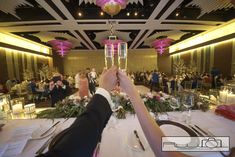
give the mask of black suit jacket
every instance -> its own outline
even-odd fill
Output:
[[[87,106],[87,110],[76,119],[75,121],[69,128],[66,132],[46,154],[39,155],[38,157],[92,157],[93,153],[94,150],[101,137],[102,132],[108,121],[112,113],[112,111],[106,98],[98,94],[95,94]]]

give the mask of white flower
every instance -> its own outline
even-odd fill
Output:
[[[162,96],[160,99],[161,102],[164,102],[165,100],[164,96],[163,98]]]
[[[145,102],[148,100],[145,98],[142,99],[144,103]]]
[[[153,94],[150,92],[149,91],[146,95],[148,96],[146,97],[153,98]]]

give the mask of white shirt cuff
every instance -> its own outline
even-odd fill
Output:
[[[101,96],[105,97],[109,104],[111,109],[113,109],[115,105],[113,103],[111,99],[111,97],[110,93],[106,90],[102,88],[98,88],[95,93],[96,94],[103,95]]]

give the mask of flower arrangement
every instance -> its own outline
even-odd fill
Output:
[[[65,118],[76,117],[78,116],[85,111],[87,103],[88,103],[89,99],[69,99],[67,96],[63,101],[59,101],[55,106],[57,106],[53,109],[48,109],[41,112],[37,114],[37,118],[46,118],[50,119],[59,118]]]
[[[45,110],[37,114],[37,118],[47,118],[51,119],[58,118],[63,118],[76,117],[78,116],[85,111],[86,107],[86,106],[90,100],[90,99],[86,97],[82,99],[74,97],[69,97],[71,98],[66,97],[63,101],[57,103],[55,109],[51,109]],[[142,99],[149,112],[156,114],[170,112],[168,111],[173,111],[170,104],[170,100],[172,96],[168,95],[164,93],[160,92],[159,94],[155,95],[151,94],[153,93],[148,93],[140,96]],[[114,115],[119,119],[125,119],[126,117],[126,113],[136,114],[135,113],[135,112],[130,100],[130,99],[126,94],[117,92],[113,92],[115,93],[111,93],[111,96],[112,100],[116,107],[116,110],[114,110]],[[192,109],[200,109],[203,111],[207,111],[209,108],[209,104],[206,100],[199,98],[195,93],[195,104]],[[180,111],[184,110],[183,105],[182,105],[176,110]],[[180,92],[179,95],[181,94]]]

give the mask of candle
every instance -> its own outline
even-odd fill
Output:
[[[23,112],[23,108],[22,103],[17,103],[19,104],[14,104],[12,107],[12,113],[14,114],[18,114],[22,112]]]
[[[227,96],[228,92],[227,90],[224,90],[219,92],[220,101],[224,103],[226,103]]]
[[[25,112],[26,113],[31,113],[35,112],[35,103],[31,103],[33,104],[28,104],[24,106]]]
[[[227,103],[225,104],[234,104],[235,102],[235,94],[232,93],[228,93],[227,96]]]

